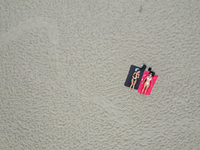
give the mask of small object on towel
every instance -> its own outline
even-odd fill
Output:
[[[137,72],[139,69],[140,68],[135,68],[135,72]]]
[[[146,69],[146,65],[144,64],[141,65],[141,70],[145,71],[144,70]]]
[[[148,69],[149,73],[152,69],[150,66]]]

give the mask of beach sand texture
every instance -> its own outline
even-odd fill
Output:
[[[112,150],[200,150],[200,1],[148,0],[127,1],[119,0],[108,1],[104,0],[72,0],[34,0],[0,0],[0,112],[0,150],[7,150]],[[140,66],[143,62],[159,76],[150,96],[142,96],[135,90],[130,93],[124,83],[131,65]]]

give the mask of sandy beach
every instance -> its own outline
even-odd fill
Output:
[[[7,150],[200,150],[200,1],[173,1],[141,0],[131,1],[115,0],[111,1],[103,0],[72,0],[25,0],[0,0],[0,112],[0,150]],[[124,85],[129,69],[131,65],[139,66],[144,63],[149,67],[159,76],[150,95],[142,96],[135,90],[131,93]]]

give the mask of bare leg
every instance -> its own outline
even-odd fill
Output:
[[[134,88],[136,83],[136,79],[133,84],[133,85],[132,92]]]
[[[144,89],[145,91],[146,85],[145,83],[141,93],[143,93]]]
[[[132,78],[131,83],[129,90],[130,92],[132,85],[133,87],[133,80]]]
[[[136,79],[133,86],[133,90],[137,81]]]
[[[146,94],[148,87],[149,89],[149,84],[148,86],[147,84],[146,89],[144,94]]]
[[[129,89],[130,92],[131,88],[133,86],[132,83]]]

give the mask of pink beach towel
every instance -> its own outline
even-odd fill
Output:
[[[141,80],[138,90],[139,93],[141,93],[144,85],[143,82],[145,78],[149,73],[148,71],[144,71],[144,73]],[[152,88],[151,86],[151,82],[149,88],[148,87],[147,91],[145,95],[150,95],[150,94],[155,83],[158,77],[158,75],[153,75],[155,76],[151,78],[153,79]],[[142,94],[143,94],[145,90],[144,90]]]

